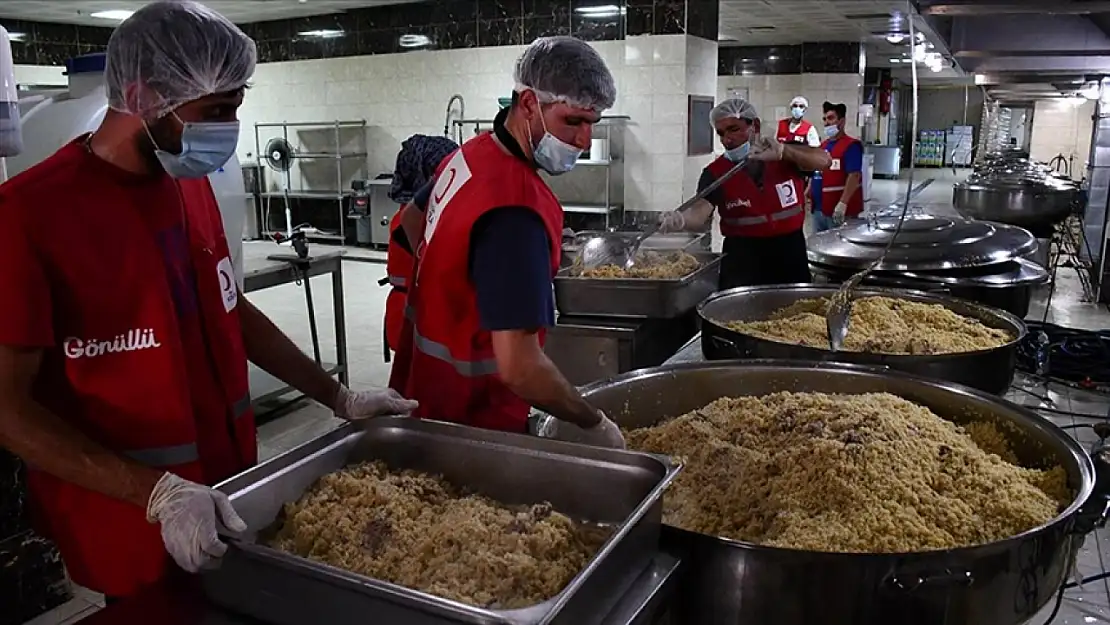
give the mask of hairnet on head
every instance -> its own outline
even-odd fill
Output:
[[[805,108],[809,108],[808,100],[804,97],[799,95],[794,97],[791,101],[790,106],[800,106]]]
[[[742,98],[733,98],[722,101],[713,108],[710,114],[711,123],[716,124],[718,121],[729,118],[734,118],[752,121],[759,118],[758,113],[754,105]]]
[[[256,62],[256,49],[254,41],[223,16],[200,4],[189,0],[160,0],[144,6],[119,25],[112,34],[107,47],[105,75],[110,107],[114,110],[153,119],[160,118],[183,104],[213,94],[243,88],[253,74]]]
[[[534,91],[541,103],[564,102],[572,106],[600,111],[611,108],[616,100],[616,89],[613,76],[596,50],[582,40],[568,36],[543,37],[534,41],[517,61],[514,73],[517,92],[527,88]]]

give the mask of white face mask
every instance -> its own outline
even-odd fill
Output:
[[[547,131],[545,122],[541,116],[541,122],[544,127],[544,135],[538,143],[533,147],[533,160],[537,166],[552,175],[560,175],[571,171],[575,166],[583,150],[562,141]]]

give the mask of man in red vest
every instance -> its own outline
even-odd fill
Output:
[[[0,444],[26,461],[30,503],[39,529],[57,544],[72,580],[111,597],[128,596],[162,580],[177,565],[192,573],[226,551],[216,529],[247,530],[226,497],[210,487],[256,463],[256,434],[248,387],[247,359],[347,419],[410,411],[416,406],[390,391],[351,392],[326,373],[238,291],[216,200],[206,177],[234,157],[239,135],[237,112],[256,63],[255,43],[228,20],[195,2],[176,0],[147,4],[115,29],[107,46],[106,79],[110,109],[96,132],[78,138],[0,187],[0,214],[10,237],[0,248],[0,291],[6,295],[0,311]]]
[[[408,241],[418,241],[416,274],[408,294],[408,313],[389,386],[421,403],[414,415],[491,429],[525,433],[531,406],[579,428],[583,442],[620,448],[624,443],[618,427],[584,399],[543,353],[544,329],[554,324],[553,278],[560,265],[564,210],[537,170],[556,176],[572,169],[591,141],[593,127],[614,103],[616,92],[612,75],[594,48],[573,37],[548,37],[534,41],[517,62],[512,103],[495,117],[494,130],[470,139],[440,165],[433,187],[424,189],[404,211],[403,228]]]
[[[711,121],[726,152],[706,167],[699,181],[699,189],[704,189],[726,173],[738,162],[746,157],[748,161],[745,167],[707,197],[682,213],[674,211],[663,214],[663,231],[702,229],[712,216],[715,209],[719,212],[724,255],[718,284],[721,290],[742,286],[801,283],[811,281],[803,232],[804,216],[803,194],[805,185],[803,173],[824,168],[829,164],[829,155],[819,148],[797,143],[781,143],[760,135],[760,122],[756,108],[744,99],[724,100],[711,111]]]
[[[830,154],[831,162],[829,166],[813,177],[810,192],[815,232],[821,232],[843,224],[845,220],[858,217],[863,209],[861,178],[863,155],[863,146],[859,140],[849,136],[844,131],[846,116],[846,105],[825,102],[823,106],[824,112],[824,133],[826,138],[821,147]]]
[[[803,118],[808,106],[808,100],[801,96],[797,96],[790,102],[790,118],[779,120],[776,138],[779,142],[819,147],[821,142],[817,129],[809,122]]]

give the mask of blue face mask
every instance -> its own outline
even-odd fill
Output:
[[[738,162],[748,155],[750,148],[750,142],[746,142],[738,147],[726,150],[725,157],[730,161],[734,163]]]
[[[533,160],[538,167],[552,175],[559,175],[571,171],[576,165],[583,150],[563,142],[547,131],[545,123],[541,116],[541,121],[544,125],[544,135],[533,150]]]
[[[836,125],[832,125],[830,126],[824,126],[824,132],[827,138],[832,138],[836,137],[839,133],[839,127]]]
[[[793,107],[791,110],[794,119],[799,120],[803,117],[805,110],[803,107]]]
[[[155,146],[155,155],[166,172],[176,178],[200,178],[216,171],[227,163],[233,156],[237,147],[240,128],[240,121],[231,122],[181,122],[183,127],[181,141],[182,149],[180,154],[172,154],[159,148],[147,128],[147,132]]]

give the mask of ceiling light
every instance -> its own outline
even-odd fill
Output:
[[[123,21],[129,18],[134,12],[129,10],[107,10],[91,13],[90,17],[98,19],[117,21]]]
[[[616,5],[603,5],[599,6],[581,7],[575,9],[576,12],[587,18],[600,18],[615,17],[625,13],[625,9]]]
[[[22,32],[8,32],[8,36],[11,41],[23,41],[27,35]]]
[[[429,45],[431,41],[426,35],[407,34],[401,36],[399,39],[399,45],[402,47],[409,48],[420,47]]]
[[[905,35],[898,33],[892,33],[886,36],[887,41],[892,44],[898,44],[905,40]]]
[[[345,34],[343,30],[327,29],[303,31],[297,34],[302,37],[325,38],[332,38],[341,37]]]
[[[770,55],[766,58],[770,61],[775,61],[779,59],[779,56],[775,55]]]

